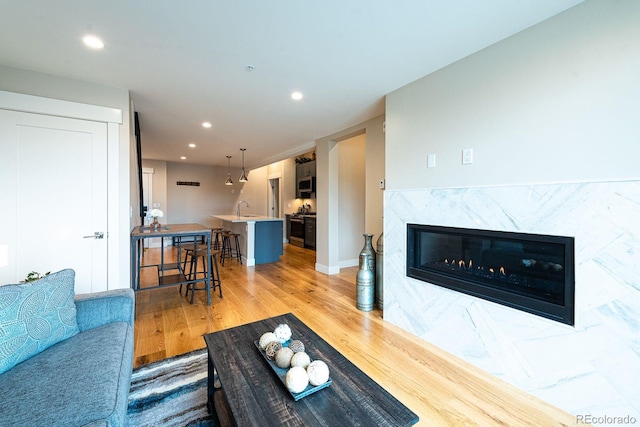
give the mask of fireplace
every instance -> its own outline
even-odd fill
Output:
[[[570,325],[574,325],[574,291],[575,287],[574,264],[574,239],[569,237],[458,228],[413,224],[407,224],[407,276],[501,304]]]

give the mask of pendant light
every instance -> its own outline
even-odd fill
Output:
[[[240,149],[242,152],[242,170],[241,175],[239,179],[239,182],[248,182],[248,179],[245,173],[244,160],[244,153],[246,150],[246,148],[242,148]]]
[[[230,167],[230,160],[232,156],[226,156],[228,160],[228,175],[226,180],[225,181],[225,185],[233,185],[233,182],[231,178]]]

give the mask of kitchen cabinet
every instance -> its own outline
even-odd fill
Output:
[[[290,241],[291,231],[291,226],[290,222],[291,216],[290,214],[285,214],[286,230],[286,237],[287,241]]]
[[[282,218],[274,218],[265,216],[253,215],[240,216],[234,215],[210,215],[214,218],[221,220],[223,228],[239,234],[239,241],[243,258],[247,266],[269,263],[278,261],[283,252],[283,243],[282,239],[284,226]]]
[[[315,198],[315,193],[316,161],[308,161],[310,162],[301,163],[296,165],[296,187],[295,189],[297,198]]]
[[[315,161],[304,162],[306,163],[297,164],[296,168],[296,172],[297,178],[312,177],[316,177],[316,161]]]
[[[314,217],[305,216],[304,221],[305,230],[304,247],[311,249],[316,249],[316,218]]]

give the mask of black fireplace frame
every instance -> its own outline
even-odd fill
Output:
[[[543,235],[537,234],[507,232],[487,230],[449,227],[407,223],[407,239],[406,276],[460,292],[510,307],[569,325],[573,326],[575,317],[575,256],[574,249],[575,245],[573,237]],[[421,268],[418,258],[416,236],[420,231],[501,239],[527,240],[533,242],[560,244],[564,245],[564,275],[563,304],[555,304],[528,296],[517,294],[460,277],[456,277],[435,271]]]

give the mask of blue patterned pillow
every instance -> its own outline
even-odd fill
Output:
[[[75,271],[70,269],[66,269],[27,284],[0,286],[0,374],[10,369],[19,363],[37,354],[51,346],[72,336],[79,332],[76,320],[76,311],[74,299],[74,287]]]

